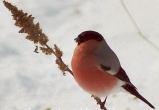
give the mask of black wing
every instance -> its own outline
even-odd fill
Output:
[[[131,82],[125,71],[122,69],[122,68],[121,66],[117,74],[115,75],[113,75],[123,81],[130,83],[131,83]]]

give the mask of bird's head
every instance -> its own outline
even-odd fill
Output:
[[[78,37],[74,39],[77,43],[79,45],[88,41],[95,41],[99,42],[103,40],[104,39],[101,34],[97,33],[99,32],[91,31],[86,31],[82,32],[82,33],[78,35]]]

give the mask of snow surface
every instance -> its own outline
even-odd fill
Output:
[[[38,22],[39,21],[44,32],[49,36],[50,44],[57,43],[64,53],[63,59],[70,66],[71,57],[76,44],[73,39],[81,32],[85,30],[95,30],[103,34],[108,43],[118,56],[122,64],[130,78],[141,94],[147,98],[151,103],[155,105],[156,110],[159,110],[159,51],[154,48],[148,43],[138,34],[136,29],[127,15],[121,4],[120,0],[10,0],[11,2],[27,12],[33,14]],[[0,110],[44,110],[49,107],[53,110],[95,110],[99,109],[95,102],[88,93],[84,92],[75,82],[71,75],[63,76],[57,66],[54,62],[55,58],[51,56],[46,56],[42,54],[38,54],[34,53],[34,44],[24,38],[25,34],[19,34],[18,32],[19,28],[15,27],[10,13],[3,5],[1,0],[0,5],[0,50]],[[124,0],[125,3],[141,30],[147,38],[159,47],[159,0]],[[109,110],[150,110],[149,106],[130,95],[126,93],[117,93],[119,94],[114,94],[108,97],[107,106]]]

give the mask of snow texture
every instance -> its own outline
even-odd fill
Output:
[[[15,5],[33,15],[40,24],[44,31],[49,37],[50,41],[49,44],[57,43],[64,53],[63,59],[70,67],[70,63],[73,51],[76,45],[73,39],[81,32],[87,30],[94,30],[99,32],[103,35],[110,46],[118,56],[123,67],[126,71],[131,80],[138,89],[140,93],[144,96],[159,110],[159,83],[158,85],[159,77],[159,51],[154,48],[141,37],[132,23],[121,4],[120,0],[9,0]],[[51,56],[46,56],[42,54],[37,54],[33,52],[35,48],[33,44],[24,38],[25,34],[19,34],[18,32],[19,28],[15,27],[10,12],[6,9],[1,0],[0,5],[0,34],[1,32],[0,41],[0,86],[0,110],[44,110],[47,108],[52,108],[52,110],[95,110],[99,109],[94,100],[90,96],[90,95],[81,89],[74,80],[71,75],[63,76],[57,66],[54,62],[55,58]],[[147,38],[159,47],[159,0],[124,0],[125,3],[141,30]],[[130,95],[126,93],[119,93],[117,94],[113,94],[108,97],[107,106],[108,110],[150,110],[149,106]]]

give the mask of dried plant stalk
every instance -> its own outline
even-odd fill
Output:
[[[12,5],[12,4],[5,1],[3,1],[4,5],[11,11],[13,18],[15,21],[15,25],[21,28],[19,32],[20,33],[25,33],[27,34],[26,39],[27,39],[34,42],[34,44],[39,44],[40,46],[41,44],[40,49],[44,54],[49,55],[53,55],[51,54],[55,55],[56,59],[56,63],[60,69],[63,73],[65,76],[66,72],[72,73],[71,74],[73,75],[72,71],[69,69],[67,65],[63,62],[62,57],[63,53],[62,52],[58,47],[57,45],[54,45],[54,49],[47,45],[48,41],[49,41],[47,36],[43,33],[41,28],[40,27],[39,23],[34,23],[34,17],[31,16],[33,15],[28,15],[28,13],[24,13],[22,10],[18,10],[18,8],[17,7]],[[38,53],[37,51],[38,47],[36,46],[35,52]]]
[[[54,55],[56,57],[56,61],[55,61],[58,66],[58,67],[63,73],[64,76],[66,73],[67,72],[71,74],[73,77],[73,72],[69,69],[68,65],[65,64],[62,59],[63,54],[61,50],[60,49],[56,44],[54,44],[54,48],[52,48],[47,44],[49,40],[47,36],[43,33],[39,23],[34,23],[34,17],[31,16],[33,15],[28,15],[28,13],[24,13],[23,10],[18,10],[18,8],[10,3],[6,1],[3,1],[4,4],[7,9],[9,9],[9,11],[11,11],[13,18],[15,21],[15,25],[21,28],[19,32],[20,33],[25,33],[27,34],[26,39],[30,40],[31,41],[35,44],[39,44],[40,46],[38,47],[37,45],[34,52],[39,53],[38,50],[39,47],[40,49],[44,54],[49,55]],[[106,106],[105,108],[101,100],[101,99],[93,95],[91,96],[96,100],[97,104],[99,104],[101,109],[106,110]]]

